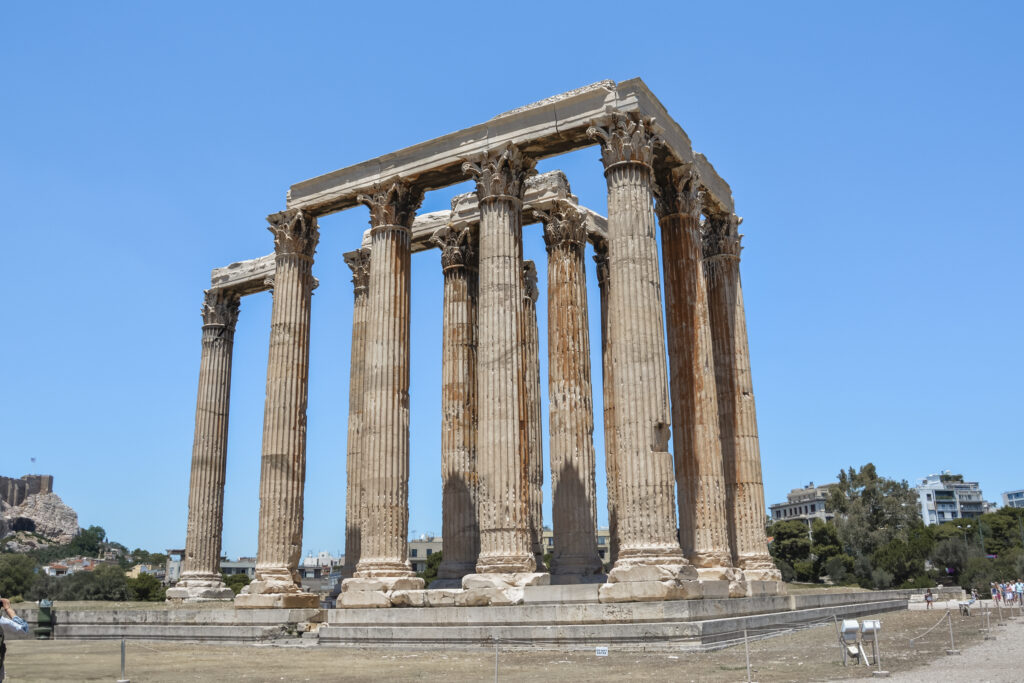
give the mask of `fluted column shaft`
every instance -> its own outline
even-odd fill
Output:
[[[595,458],[593,442],[593,412],[585,264],[586,227],[583,214],[570,204],[562,204],[545,217],[545,230],[548,258],[548,319],[550,452],[554,546],[552,574],[584,575],[597,573],[602,567],[597,545]]]
[[[476,387],[477,339],[477,254],[471,243],[472,237],[468,228],[460,230],[442,228],[432,240],[442,248],[441,259],[444,277],[442,363],[442,431],[441,442],[443,558],[437,573],[438,579],[460,579],[474,570],[479,552],[479,525],[477,515]]]
[[[536,567],[529,531],[529,461],[524,368],[523,360],[522,195],[525,178],[532,171],[533,163],[523,157],[517,148],[511,146],[485,156],[479,165],[465,163],[463,169],[475,177],[480,210],[478,332],[478,447],[480,551],[476,569],[478,573],[533,572]]]
[[[539,349],[539,337],[536,307],[538,295],[536,266],[533,261],[523,261],[524,298],[523,303],[523,346],[524,388],[528,461],[528,474],[529,524],[530,544],[538,571],[544,571],[543,518],[543,428],[541,414],[541,395]]]
[[[662,182],[658,206],[661,227],[665,286],[676,480],[678,485],[680,542],[685,556],[697,567],[728,567],[732,565],[726,509],[726,488],[719,431],[711,334],[708,312],[707,292],[701,265],[701,254],[699,180],[693,168],[685,168]]]
[[[410,260],[411,223],[423,193],[397,180],[380,186],[371,195],[361,195],[359,199],[370,207],[371,222],[370,275],[367,309],[362,425],[363,503],[366,507],[360,557],[355,574],[357,578],[413,576],[407,557],[409,468]]]
[[[677,535],[672,455],[667,451],[670,432],[666,359],[653,199],[653,140],[644,122],[618,115],[607,131],[595,128],[589,130],[603,139],[602,154],[608,188],[608,225],[610,294],[609,305],[609,335],[614,374],[616,446],[619,483],[617,505],[620,543],[616,567],[634,564],[685,565]]]
[[[365,468],[362,458],[362,431],[366,336],[370,257],[368,248],[345,254],[345,261],[353,271],[353,317],[350,359],[349,413],[348,420],[346,473],[346,505],[345,564],[342,570],[342,577],[347,578],[352,576],[360,559],[366,504],[364,500],[364,485],[361,479]]]
[[[727,511],[729,519],[730,541],[736,566],[740,567],[748,580],[780,580],[780,575],[768,553],[764,529],[765,506],[754,397],[752,387],[748,342],[739,269],[740,251],[739,218],[734,216],[710,216],[703,243],[704,269],[708,294],[721,439],[727,491]]]
[[[223,503],[226,468],[233,338],[239,310],[239,296],[235,292],[212,289],[206,292],[203,310],[202,346],[189,493],[189,510],[185,551],[180,584],[198,581],[223,585],[219,569],[223,523]]]
[[[618,517],[618,497],[619,479],[618,472],[615,424],[613,367],[608,329],[609,283],[607,243],[603,241],[595,245],[595,259],[600,296],[602,363],[603,423],[607,490],[607,504],[609,520],[609,550],[607,563],[613,565],[617,559],[619,544]]]
[[[276,265],[271,323],[261,464],[259,536],[255,581],[247,587],[249,593],[299,592],[299,575],[297,570],[302,544],[306,445],[306,422],[311,294],[315,284],[312,274],[313,257],[319,236],[316,218],[298,210],[289,210],[269,217],[270,231],[274,234]]]

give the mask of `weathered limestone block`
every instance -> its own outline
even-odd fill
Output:
[[[235,600],[236,607],[317,607],[318,597],[302,591],[297,570],[301,552],[306,450],[306,409],[308,389],[310,306],[314,280],[312,273],[313,258],[319,237],[316,218],[300,210],[292,209],[267,217],[275,240],[276,268],[267,377],[260,487],[259,537],[255,578]]]
[[[338,597],[337,607],[342,608],[351,609],[370,608],[390,608],[392,604],[391,598],[384,591],[343,591]]]
[[[639,581],[608,583],[601,586],[599,590],[599,599],[600,603],[635,602],[699,599],[705,597],[700,582],[681,582],[670,580],[664,581]]]

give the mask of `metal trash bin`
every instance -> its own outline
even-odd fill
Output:
[[[37,640],[47,640],[52,638],[53,628],[52,601],[47,599],[39,600],[37,619],[37,625],[33,631]]]

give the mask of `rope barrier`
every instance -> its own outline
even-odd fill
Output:
[[[913,638],[908,639],[911,645],[913,642],[922,638],[942,624],[948,617],[951,621],[951,613],[948,609],[937,623],[922,634]]]

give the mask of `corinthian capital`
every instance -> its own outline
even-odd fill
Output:
[[[415,215],[422,202],[424,194],[422,190],[396,177],[376,185],[370,193],[357,195],[357,201],[367,206],[370,211],[370,224],[373,228],[390,225],[411,228]]]
[[[602,122],[597,122],[588,128],[587,136],[601,139],[602,162],[606,168],[618,163],[635,162],[651,166],[653,162],[654,145],[661,141],[652,131],[654,119],[633,114],[626,114],[619,112],[613,112]]]
[[[370,269],[370,249],[360,249],[355,251],[349,252],[343,255],[344,262],[352,269],[354,290],[357,295],[366,292],[368,288]]]
[[[270,224],[269,230],[273,233],[275,244],[275,255],[295,255],[307,260],[311,261],[315,252],[319,237],[318,226],[316,217],[299,209],[292,209],[269,215],[267,219]]]
[[[550,212],[534,211],[544,222],[544,238],[548,251],[562,246],[573,248],[585,246],[587,237],[586,230],[586,214],[575,205],[565,200],[560,200]]]
[[[434,232],[430,241],[441,249],[441,264],[444,272],[475,266],[476,255],[471,241],[470,228],[466,226],[461,227],[445,226]]]
[[[660,219],[674,215],[686,215],[698,220],[702,208],[704,193],[702,189],[699,175],[693,164],[688,164],[672,169],[665,173],[658,173],[656,196],[656,211]]]
[[[522,265],[524,288],[524,297],[535,304],[539,296],[539,290],[537,285],[538,279],[535,263],[531,260],[524,260]]]
[[[205,325],[214,325],[223,326],[229,329],[234,330],[238,317],[240,305],[240,297],[238,293],[229,289],[210,289],[204,291],[204,301],[201,312]]]
[[[536,173],[534,160],[523,155],[519,148],[511,143],[502,149],[485,153],[478,163],[464,162],[462,166],[463,172],[472,176],[476,182],[478,199],[482,200],[498,197],[509,197],[521,200],[527,178]]]
[[[738,228],[743,219],[733,214],[723,214],[707,217],[702,237],[702,245],[703,257],[706,259],[718,256],[734,257],[738,259],[742,248],[741,243],[742,235],[738,233]]]

